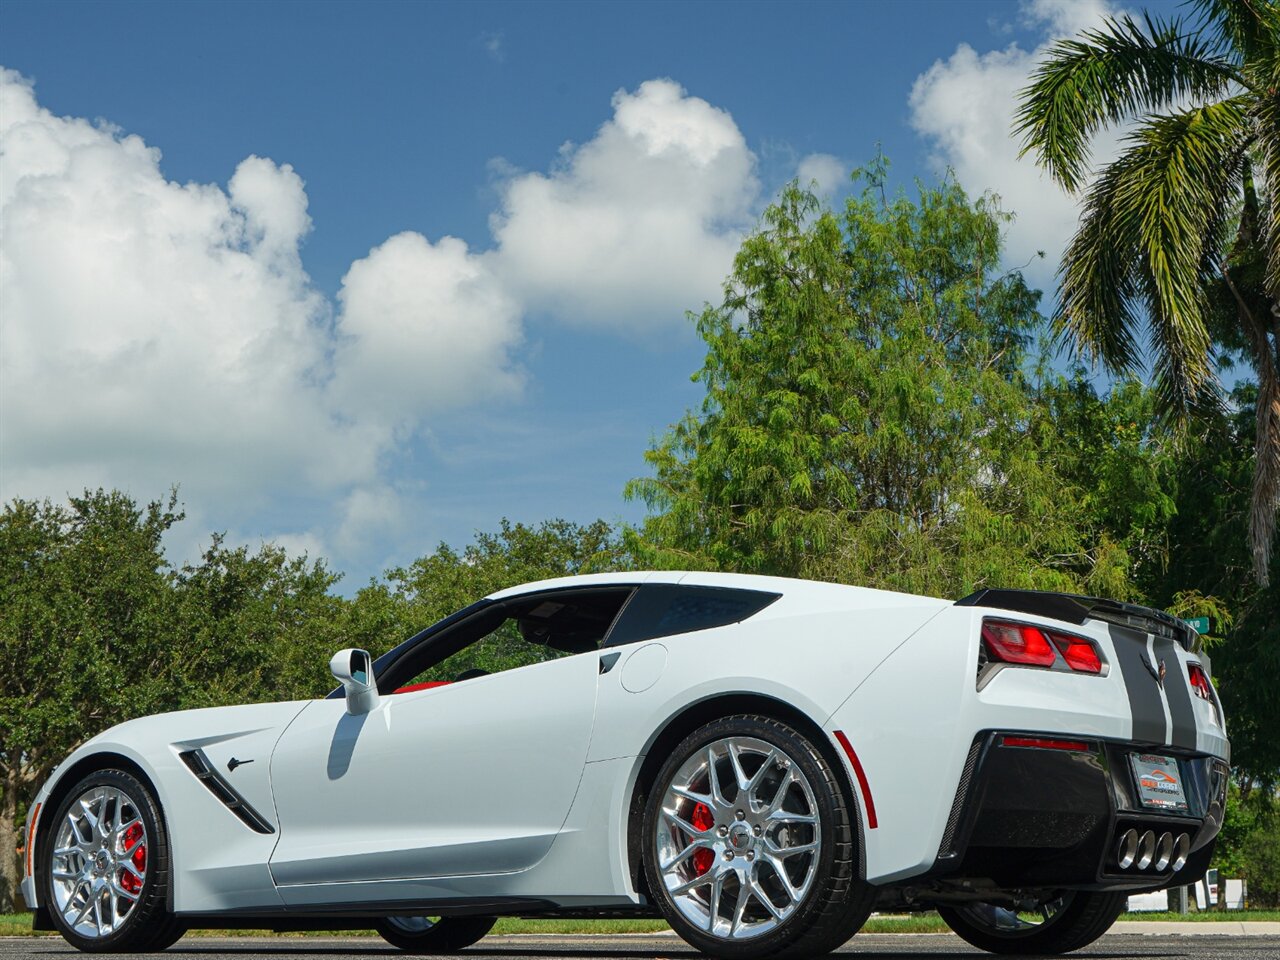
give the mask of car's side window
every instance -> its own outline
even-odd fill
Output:
[[[613,646],[722,626],[748,619],[778,599],[782,594],[745,589],[674,584],[647,584],[639,588],[609,635],[606,645]]]
[[[408,650],[379,677],[379,688],[385,692],[406,692],[455,682],[598,649],[635,589],[629,586],[538,593],[505,601],[484,608]]]

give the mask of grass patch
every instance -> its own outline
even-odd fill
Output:
[[[563,935],[584,934],[600,936],[619,934],[647,934],[668,932],[670,928],[663,920],[637,919],[568,920],[564,919],[526,919],[506,917],[499,919],[491,935]],[[869,933],[918,933],[945,932],[947,928],[935,913],[911,915],[885,915],[871,918],[862,930]],[[239,937],[262,936],[295,937],[332,937],[377,936],[372,930],[324,931],[293,932],[279,934],[264,930],[245,929],[241,930],[192,930],[187,935],[193,937]],[[57,936],[50,933],[32,931],[30,913],[0,914],[0,936]]]
[[[1194,911],[1184,915],[1173,912],[1133,912],[1121,914],[1119,921],[1165,921],[1210,922],[1224,921],[1235,922],[1265,921],[1280,922],[1280,910],[1249,909],[1224,911],[1213,910],[1205,911]]]

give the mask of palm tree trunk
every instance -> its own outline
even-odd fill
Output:
[[[1280,506],[1280,301],[1272,300],[1270,317],[1259,317],[1249,307],[1232,278],[1226,262],[1219,266],[1225,282],[1236,302],[1242,325],[1246,331],[1258,380],[1259,391],[1256,412],[1255,463],[1249,523],[1250,544],[1256,581],[1263,587],[1269,585],[1269,564]]]

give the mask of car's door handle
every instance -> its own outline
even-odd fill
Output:
[[[603,654],[600,659],[599,672],[601,675],[608,673],[617,662],[620,657],[620,652],[616,651],[611,653]]]

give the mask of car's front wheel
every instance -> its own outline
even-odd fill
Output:
[[[1063,891],[1038,903],[1007,905],[983,902],[958,906],[938,905],[938,912],[951,929],[970,944],[993,953],[1061,954],[1081,948],[1093,942],[1109,929],[1126,906],[1127,896],[1123,893]]]
[[[66,940],[79,949],[94,952],[148,952],[167,948],[183,934],[179,921],[166,910],[166,888],[169,865],[168,844],[159,807],[147,787],[130,773],[116,768],[92,772],[73,787],[56,810],[43,849],[42,876],[45,902],[54,925]]]
[[[376,923],[376,930],[387,942],[407,952],[418,954],[447,954],[459,951],[474,944],[487,935],[496,922],[496,917],[388,917]]]
[[[764,716],[732,716],[706,725],[689,735],[673,752],[659,772],[647,800],[643,831],[647,883],[668,922],[687,942],[706,953],[731,960],[823,954],[837,947],[859,929],[869,913],[874,892],[858,876],[856,812],[846,801],[835,771],[811,740],[788,725]]]

